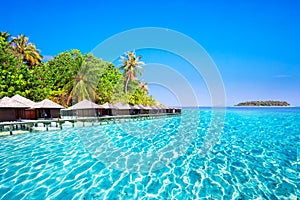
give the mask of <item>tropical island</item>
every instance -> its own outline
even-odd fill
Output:
[[[288,102],[284,101],[279,101],[269,100],[267,101],[250,101],[238,103],[237,105],[234,106],[290,106],[290,104]]]
[[[58,54],[47,59],[41,55],[35,44],[29,42],[29,38],[21,34],[15,37],[6,32],[0,32],[0,99],[4,97],[11,97],[17,94],[36,102],[45,99],[49,99],[65,107],[71,107],[73,102],[78,102],[86,99],[94,102],[98,104],[111,103],[128,103],[132,105],[142,104],[146,106],[160,105],[151,95],[148,95],[148,84],[137,79],[137,75],[142,73],[144,63],[141,60],[142,57],[137,55],[134,51],[124,53],[117,68],[113,63],[108,62],[96,57],[92,53],[83,54],[77,49],[72,49]]]

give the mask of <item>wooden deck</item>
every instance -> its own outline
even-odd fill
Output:
[[[47,120],[49,119],[31,120],[26,120],[7,122],[0,122],[0,131],[8,130],[10,134],[11,135],[12,135],[14,130],[27,130],[31,133],[38,125],[39,124],[43,124],[47,132],[49,129],[49,125],[50,127],[53,122],[55,126],[61,129],[63,128],[63,124],[67,122],[71,123],[73,128],[74,127],[76,122],[81,122],[83,127],[84,125],[85,127],[85,123],[88,122],[92,123],[92,125],[100,125],[130,121],[137,121],[158,118],[163,118],[161,117],[180,115],[180,113],[160,113],[156,114],[151,114],[129,115],[122,115],[112,116],[90,117],[86,117],[70,119],[53,119]]]

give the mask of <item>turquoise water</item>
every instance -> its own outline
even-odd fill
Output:
[[[228,108],[225,113],[221,110],[213,111],[207,108],[198,110],[185,109],[181,117],[172,117],[143,121],[123,122],[116,124],[68,129],[60,131],[56,131],[9,136],[0,138],[0,199],[135,199],[297,199],[300,195],[300,162],[299,158],[300,108]]]

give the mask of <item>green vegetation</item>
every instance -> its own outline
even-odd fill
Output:
[[[253,101],[243,102],[236,105],[237,106],[290,106],[290,104],[284,101],[274,101],[270,100],[268,101]]]
[[[141,74],[142,65],[144,65],[145,64],[141,61],[139,60],[143,57],[141,56],[136,56],[135,52],[127,52],[123,58],[123,56],[121,57],[123,65],[119,68],[122,70],[125,77],[124,92],[127,93],[129,81],[136,80],[138,74],[142,75]]]
[[[39,63],[29,68],[24,62],[23,57],[20,53],[15,51],[13,47],[10,44],[9,37],[2,35],[6,35],[5,33],[1,33],[0,38],[0,98],[7,96],[12,96],[16,94],[19,94],[30,99],[37,101],[43,100],[43,98],[47,96],[48,90],[43,87],[43,83],[37,70],[41,67]]]
[[[16,94],[19,94],[34,101],[39,101],[48,98],[66,107],[72,105],[72,102],[77,102],[86,99],[94,101],[97,103],[102,104],[107,102],[112,103],[122,102],[123,103],[151,105],[157,105],[158,103],[153,97],[148,95],[148,90],[147,83],[140,82],[137,78],[137,74],[141,74],[142,66],[144,63],[140,60],[142,56],[136,56],[135,52],[127,52],[124,57],[121,57],[122,65],[120,68],[115,67],[112,63],[104,61],[91,54],[82,54],[79,50],[75,49],[68,51],[62,52],[46,62],[41,61],[43,57],[39,52],[34,44],[29,42],[29,39],[23,35],[18,35],[18,37],[13,37],[6,32],[0,32],[0,98],[6,96],[10,97]]]
[[[27,65],[31,67],[42,62],[42,57],[39,52],[39,50],[37,50],[35,45],[31,43],[28,43],[28,38],[25,36],[21,34],[19,34],[17,38],[15,37],[11,37],[13,38],[10,42],[10,43],[16,54],[14,55],[20,56],[20,57]]]

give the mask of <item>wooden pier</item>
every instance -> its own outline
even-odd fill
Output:
[[[69,122],[73,125],[71,126],[74,127],[76,122],[82,122],[82,126],[85,126],[85,123],[88,122],[92,123],[92,125],[101,125],[131,121],[135,121],[146,120],[165,117],[167,116],[171,116],[180,115],[180,113],[160,113],[158,114],[151,114],[129,115],[121,115],[113,116],[91,117],[82,118],[66,119],[51,119],[29,120],[25,120],[9,122],[0,122],[0,131],[3,131],[6,127],[6,131],[8,126],[9,134],[12,135],[14,130],[27,130],[31,133],[34,129],[35,126],[36,128],[38,124],[43,124],[43,127],[46,127],[46,131],[48,131],[52,123],[55,123],[55,126],[60,128],[61,129],[63,128],[63,124],[67,122]]]

